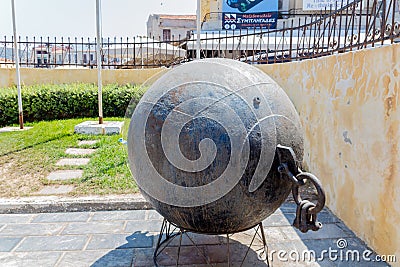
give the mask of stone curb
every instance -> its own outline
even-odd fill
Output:
[[[0,198],[0,214],[10,214],[33,213],[67,212],[90,211],[100,211],[123,210],[135,210],[152,209],[151,205],[145,200],[141,194],[132,194],[130,195],[93,196],[77,197],[42,196],[36,197],[10,198]]]

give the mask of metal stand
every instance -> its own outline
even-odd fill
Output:
[[[157,259],[160,254],[167,248],[174,239],[179,236],[179,240],[176,258],[176,266],[179,266],[179,262],[182,243],[182,237],[185,235],[194,247],[204,259],[204,264],[207,264],[207,266],[214,266],[210,261],[210,260],[190,236],[188,233],[197,233],[180,228],[172,223],[171,223],[164,218],[161,228],[159,236],[153,257],[154,262],[155,266],[159,267]],[[260,261],[264,261],[270,267],[268,255],[268,248],[262,223],[261,221],[259,224],[253,227],[255,231],[250,243],[242,260],[240,266],[242,266],[257,236],[262,243],[262,247],[256,250],[256,252]],[[231,236],[237,233],[231,234],[226,234],[227,240],[227,260],[228,266],[231,266],[230,236]]]

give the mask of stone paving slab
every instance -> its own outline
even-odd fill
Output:
[[[153,266],[153,255],[162,221],[160,215],[152,210],[128,210],[126,211],[99,211],[34,214],[0,214],[0,266],[147,266]],[[320,232],[311,232],[304,234],[294,229],[284,221],[293,214],[294,205],[290,204],[275,212],[272,219],[266,219],[272,223],[264,226],[272,266],[389,266],[385,263],[371,262],[341,259],[332,259],[323,251],[335,250],[345,255],[349,250],[352,254],[355,250],[360,255],[369,248],[359,239],[338,219],[327,209],[323,210],[326,222]],[[198,245],[198,250],[193,246],[188,238],[183,235],[179,266],[206,266],[201,251],[217,266],[226,266],[228,244],[226,235],[203,235],[190,233],[190,235]],[[240,266],[240,262],[251,241],[253,230],[249,230],[230,237],[229,248],[231,255],[232,266]],[[158,259],[166,266],[176,266],[177,238],[168,247],[163,251]],[[257,250],[261,247],[261,241],[256,239],[243,266],[267,266],[266,262],[261,260]],[[292,258],[310,251],[315,252],[309,260],[295,259],[288,258],[290,254]],[[278,257],[278,251],[284,251],[287,255],[282,258]],[[338,247],[338,240],[345,242],[347,246]],[[377,254],[371,252],[371,257]],[[284,222],[280,226],[277,222]]]
[[[22,239],[22,237],[0,237],[0,252],[10,252]]]
[[[124,123],[123,121],[104,121],[102,125],[101,123],[100,125],[98,121],[85,121],[75,126],[74,129],[75,133],[85,134],[100,135],[118,134],[120,133]]]
[[[27,127],[25,125],[23,129],[20,129],[20,127],[6,127],[0,128],[0,133],[5,132],[23,131],[28,130],[34,128],[32,127]]]
[[[78,146],[81,146],[88,145],[88,146],[96,144],[100,141],[98,140],[82,140],[78,142]]]
[[[135,248],[144,248],[149,247],[149,248],[153,247],[153,239],[151,234],[147,233],[142,233],[138,231],[130,235],[124,234],[107,234],[93,235],[86,249],[88,250],[111,249],[116,248],[120,249]]]
[[[72,179],[81,178],[83,174],[83,170],[57,170],[59,171],[54,171],[50,173],[47,177],[47,179],[53,181],[68,180]]]
[[[62,232],[62,234],[67,235],[89,234],[93,234],[116,233],[120,233],[124,232],[125,221],[103,221],[101,222],[86,222],[88,223],[80,222],[75,222],[68,224]]]
[[[91,219],[90,213],[86,212],[74,212],[73,214],[69,213],[43,213],[39,214],[32,219],[33,224],[34,223],[46,223],[65,222],[85,222],[89,220],[90,217]]]
[[[88,158],[62,158],[64,159],[60,159],[56,164],[56,166],[81,166],[86,165],[89,163],[90,159]]]
[[[108,211],[100,212],[96,213],[92,216],[91,221],[110,221],[129,220],[140,220],[141,222],[145,220],[146,212],[146,210],[134,210],[132,211]]]
[[[82,148],[70,148],[66,149],[65,153],[69,155],[90,155],[94,153],[95,153],[96,149],[92,149],[86,148],[88,149]]]
[[[33,223],[27,224],[22,224],[17,223],[13,224],[7,224],[0,232],[0,236],[28,236],[53,235],[57,234],[62,230],[64,226],[61,224],[37,224]]]
[[[19,252],[42,251],[49,251],[82,250],[87,242],[89,236],[83,235],[79,235],[75,236],[36,236],[26,237],[16,249],[15,251]]]
[[[2,224],[6,223],[10,224],[17,223],[27,223],[31,222],[34,216],[35,215],[29,214],[2,214],[0,217],[0,223]]]
[[[19,253],[0,253],[0,266],[14,267],[15,266],[21,267],[28,266],[39,266],[43,267],[52,266],[56,266],[57,261],[58,261],[62,254],[62,252],[21,252]]]
[[[71,192],[76,188],[72,185],[48,185],[50,186],[45,186],[40,190],[34,193],[34,195],[59,195],[66,194]]]

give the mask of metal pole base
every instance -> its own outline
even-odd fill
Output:
[[[168,247],[172,247],[171,243],[175,238],[179,237],[179,242],[177,247],[176,260],[176,266],[180,266],[180,255],[182,244],[182,239],[184,235],[191,242],[193,249],[193,253],[197,252],[203,258],[204,262],[200,264],[205,264],[208,266],[213,266],[222,262],[212,263],[209,256],[206,255],[202,248],[198,246],[193,239],[189,234],[194,233],[198,234],[198,233],[180,228],[170,222],[164,218],[161,228],[159,236],[153,257],[154,262],[155,266],[159,266],[158,258],[163,251]],[[262,223],[261,221],[260,223],[252,228],[256,231],[252,237],[250,245],[247,248],[244,256],[240,263],[240,266],[243,266],[250,250],[256,238],[256,237],[262,242],[262,246],[256,250],[257,256],[261,263],[265,264],[265,266],[270,266],[268,256],[268,248]],[[226,234],[227,242],[227,254],[226,258],[227,266],[232,266],[231,251],[230,236],[238,233],[234,233],[232,234]],[[238,263],[236,260],[235,267]],[[172,257],[172,254],[167,256]]]

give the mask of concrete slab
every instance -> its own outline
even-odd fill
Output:
[[[89,155],[93,154],[96,150],[97,149],[91,149],[75,148],[70,148],[66,149],[65,153],[71,155]]]
[[[5,132],[23,131],[28,130],[34,128],[32,127],[25,127],[22,129],[19,128],[21,127],[2,127],[4,128],[0,128],[0,133]]]
[[[144,198],[141,194],[128,194],[126,195],[88,196],[80,197],[77,196],[73,197],[52,195],[48,196],[21,197],[17,198],[0,198],[0,213],[15,213],[13,214],[6,214],[0,217],[0,223],[5,219],[11,222],[30,222],[33,213],[69,212],[90,211],[132,210],[146,210],[151,209],[151,205]]]
[[[83,134],[102,135],[120,134],[121,132],[122,127],[124,123],[123,121],[106,121],[102,124],[99,124],[98,121],[87,121],[79,124],[75,126],[74,131],[75,129],[75,133]]]
[[[63,158],[65,159],[60,159],[56,164],[56,166],[81,166],[86,165],[89,163],[90,159],[88,158]]]
[[[71,192],[74,190],[74,186],[70,185],[49,185],[51,186],[46,186],[44,187],[40,190],[32,194],[39,195],[57,195],[66,194]]]
[[[25,238],[17,248],[15,251],[21,252],[42,251],[62,251],[69,250],[67,251],[78,250],[82,250],[87,242],[89,236],[83,235],[79,235],[77,236],[33,236]]]
[[[0,266],[56,266],[57,262],[64,252],[29,252],[5,253],[2,255],[0,255]]]
[[[99,142],[99,140],[82,140],[78,142],[78,146],[89,145],[93,145]]]
[[[83,170],[59,170],[50,173],[47,178],[49,180],[55,181],[58,180],[68,180],[72,179],[81,178],[83,174]]]

